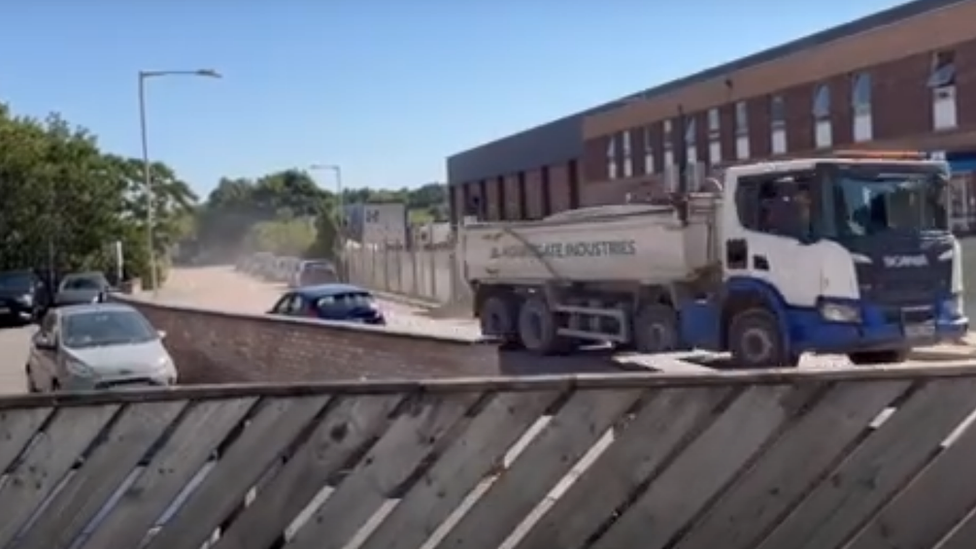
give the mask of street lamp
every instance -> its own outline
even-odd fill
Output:
[[[147,211],[146,218],[147,228],[148,258],[150,270],[150,278],[153,290],[154,296],[158,294],[158,272],[157,268],[154,243],[155,203],[155,194],[151,178],[150,159],[149,160],[146,114],[145,83],[147,79],[170,76],[189,76],[213,78],[222,78],[217,71],[210,69],[200,69],[198,70],[171,70],[139,71],[138,76],[138,87],[140,118],[141,145],[142,149],[144,185],[147,197]]]
[[[330,171],[334,173],[337,199],[337,204],[336,225],[338,233],[337,246],[337,255],[341,255],[345,248],[345,228],[344,223],[345,217],[344,205],[342,171],[341,166],[334,164],[312,164],[308,168],[313,171]]]

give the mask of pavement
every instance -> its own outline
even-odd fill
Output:
[[[285,285],[263,281],[235,271],[230,267],[193,267],[174,269],[170,274],[165,287],[161,288],[158,293],[144,292],[140,297],[158,300],[162,302],[246,314],[263,314],[275,304],[286,289]],[[386,294],[377,294],[377,303],[386,316],[389,325],[403,330],[421,333],[469,338],[477,338],[481,333],[474,318],[432,318],[428,315],[429,309],[419,303]]]

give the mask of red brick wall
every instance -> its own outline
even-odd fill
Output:
[[[523,214],[520,210],[519,195],[518,174],[513,173],[505,176],[503,182],[505,189],[504,193],[505,203],[504,205],[505,219],[512,220],[517,220],[522,219]]]
[[[441,338],[424,335],[394,333],[390,330],[292,319],[279,319],[255,315],[233,314],[151,303],[126,298],[122,299],[139,309],[158,329],[168,332],[165,343],[179,369],[182,383],[279,382],[295,382],[393,378],[412,379],[499,375],[499,356],[494,345],[470,340]]]
[[[570,177],[567,164],[554,164],[549,167],[550,189],[550,196],[551,200],[550,209],[551,213],[553,214],[570,209]]]
[[[544,217],[544,201],[542,169],[532,169],[525,172],[526,205],[527,207],[526,217],[529,219],[538,219]]]

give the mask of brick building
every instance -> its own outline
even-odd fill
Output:
[[[713,165],[858,147],[913,149],[945,153],[953,168],[953,212],[958,226],[976,217],[976,26],[976,0],[918,0],[625,98],[448,158],[448,171],[454,215],[477,208],[486,219],[532,219],[574,207],[622,202],[628,193],[659,194],[672,182],[662,176],[675,161],[680,146],[691,162]],[[684,115],[684,135],[677,132],[679,112]]]

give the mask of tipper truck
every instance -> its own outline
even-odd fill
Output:
[[[533,222],[468,222],[460,232],[462,270],[474,293],[474,312],[485,335],[500,339],[504,345],[543,354],[562,354],[599,341],[645,354],[693,350],[729,352],[736,368],[795,367],[803,353],[846,354],[855,365],[903,362],[912,348],[957,339],[969,329],[963,306],[961,246],[948,228],[947,200],[948,164],[911,153],[853,152],[836,155],[733,166],[694,192],[675,193],[669,205],[625,204],[565,211]]]

